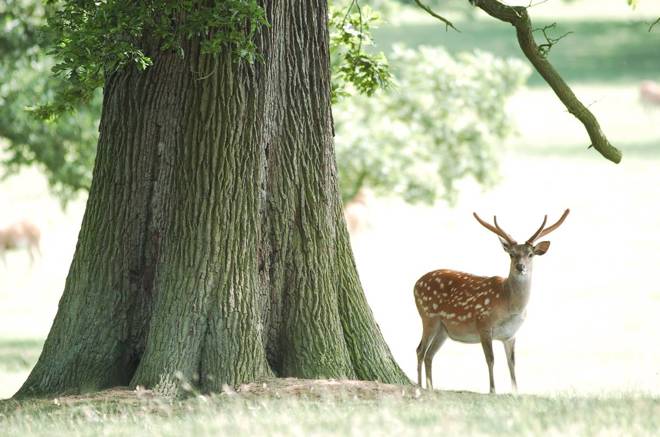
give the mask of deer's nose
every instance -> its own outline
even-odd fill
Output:
[[[519,272],[523,272],[525,271],[525,267],[522,263],[518,263],[517,265],[516,263],[516,268]]]

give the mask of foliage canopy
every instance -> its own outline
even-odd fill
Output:
[[[466,177],[472,177],[481,184],[490,185],[496,180],[498,146],[515,130],[504,109],[506,101],[527,79],[530,69],[519,60],[497,58],[486,52],[464,53],[454,57],[442,48],[422,47],[416,50],[398,46],[389,58],[397,86],[382,92],[375,98],[356,97],[340,102],[335,113],[337,136],[336,146],[342,192],[345,200],[351,199],[365,185],[380,194],[395,194],[410,202],[432,203],[439,197],[452,202],[457,198],[456,182]]]
[[[136,2],[127,2],[119,0],[72,1],[62,0],[50,0],[46,3],[53,5],[48,16],[46,29],[50,37],[50,53],[58,62],[53,68],[52,72],[65,78],[67,86],[60,90],[53,102],[37,109],[39,115],[46,119],[76,108],[79,104],[88,102],[97,88],[102,87],[105,77],[122,68],[132,66],[140,70],[148,68],[152,62],[150,52],[161,50],[172,50],[185,58],[186,40],[195,38],[200,41],[200,52],[207,54],[216,54],[224,47],[231,47],[235,59],[253,62],[258,55],[254,38],[258,30],[267,23],[265,12],[256,0],[229,0],[209,2],[198,0],[151,0]]]
[[[35,117],[27,108],[48,104],[53,101],[55,95],[68,87],[65,78],[51,75],[50,71],[54,64],[53,58],[46,53],[45,47],[49,44],[48,35],[42,32],[47,10],[41,2],[33,0],[8,0],[0,4],[0,25],[5,31],[0,34],[0,75],[3,79],[0,85],[0,135],[7,143],[2,161],[5,176],[13,174],[22,168],[36,163],[44,172],[54,193],[65,201],[77,192],[88,190],[91,182],[91,170],[96,152],[97,128],[101,105],[101,94],[97,91],[89,101],[78,106],[76,111],[63,114],[56,120],[45,122]]]
[[[228,46],[238,62],[260,62],[254,36],[267,24],[264,12],[256,0],[236,0],[215,2],[155,0],[143,2],[49,0],[45,5],[35,0],[10,0],[0,8],[0,23],[9,31],[0,36],[0,73],[6,79],[0,90],[0,136],[9,141],[4,161],[8,175],[36,162],[45,171],[53,191],[63,200],[89,188],[98,135],[97,130],[102,101],[100,90],[106,76],[121,68],[148,69],[154,50],[169,50],[186,57],[186,40],[199,38],[203,52],[211,56]],[[409,201],[432,202],[438,195],[453,200],[455,180],[471,175],[485,185],[493,181],[496,158],[493,147],[511,131],[502,108],[503,100],[521,84],[526,74],[520,66],[482,54],[464,55],[455,61],[443,50],[398,50],[392,59],[395,64],[392,72],[384,55],[374,50],[371,32],[380,20],[376,13],[354,0],[332,6],[329,17],[332,67],[332,89],[337,125],[337,154],[343,197],[347,201],[364,185],[384,194],[394,192]],[[393,126],[406,127],[392,132]],[[385,127],[382,120],[393,120]]]

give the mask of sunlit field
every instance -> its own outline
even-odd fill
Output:
[[[312,402],[306,397],[270,396],[263,398],[228,394],[177,401],[154,398],[135,407],[129,402],[86,404],[72,401],[64,406],[35,402],[16,414],[12,403],[0,404],[0,435],[4,425],[15,435],[62,433],[73,426],[80,435],[115,434],[153,433],[162,434],[214,433],[267,434],[339,434],[500,433],[575,435],[658,435],[660,411],[660,280],[660,107],[643,106],[639,100],[639,81],[660,78],[660,30],[632,37],[631,23],[600,10],[604,23],[591,21],[588,9],[564,25],[585,31],[577,36],[604,43],[624,34],[631,45],[611,46],[606,64],[596,65],[581,48],[572,51],[570,37],[554,48],[578,96],[593,110],[612,143],[623,151],[623,162],[615,166],[590,149],[585,130],[562,106],[548,89],[532,76],[529,86],[511,99],[508,109],[520,132],[501,148],[500,181],[487,190],[470,181],[462,182],[457,205],[412,206],[394,198],[377,198],[368,205],[368,226],[352,236],[353,248],[367,298],[394,356],[411,379],[416,378],[416,347],[421,337],[421,325],[412,296],[413,283],[423,274],[436,268],[450,268],[482,275],[507,275],[509,260],[496,237],[473,220],[473,210],[485,218],[497,214],[499,224],[520,241],[527,238],[539,226],[545,213],[552,222],[568,207],[572,210],[562,227],[548,237],[552,244],[546,256],[535,258],[532,296],[527,319],[517,337],[517,371],[520,396],[481,396],[488,391],[488,372],[481,347],[447,341],[434,360],[434,385],[444,393],[425,394],[410,388],[382,398],[360,395],[328,396]],[[65,210],[48,194],[45,181],[34,169],[0,183],[0,227],[24,217],[34,221],[42,229],[42,255],[32,266],[26,253],[8,253],[4,265],[0,259],[0,399],[10,397],[25,379],[38,356],[57,309],[84,210],[84,198],[70,203]],[[395,40],[405,38],[409,44],[445,44],[457,50],[481,43],[468,29],[477,29],[483,18],[463,21],[464,33],[444,38],[441,27],[425,19],[414,25],[407,17],[398,28],[391,24],[380,29],[385,49]],[[493,23],[482,26],[480,37],[509,55],[511,36]],[[498,394],[511,392],[503,347],[495,345],[495,377]],[[640,13],[639,25],[660,11],[646,4]],[[595,36],[599,28],[613,31],[605,42]],[[572,54],[578,67],[570,67]],[[552,15],[543,10],[544,21]]]
[[[537,435],[542,432],[551,435],[654,435],[659,427],[660,401],[635,395],[588,398],[576,398],[564,395],[550,397],[530,396],[513,397],[509,396],[491,397],[468,393],[443,392],[425,393],[411,388],[388,391],[375,397],[366,390],[339,394],[317,384],[299,390],[296,397],[273,388],[258,396],[248,393],[227,393],[211,396],[196,396],[180,401],[155,397],[149,393],[104,392],[90,399],[71,398],[58,400],[24,402],[19,411],[15,402],[0,403],[0,426],[4,425],[7,435],[81,435],[85,436],[110,435],[336,435],[394,435],[398,436],[441,435],[477,435],[492,434]],[[16,411],[3,422],[2,413]]]
[[[565,391],[583,393],[626,390],[660,393],[660,352],[652,345],[657,342],[660,286],[655,280],[660,261],[660,216],[657,209],[660,199],[660,163],[652,153],[631,152],[618,167],[604,161],[575,138],[567,141],[569,145],[540,145],[530,138],[510,153],[503,163],[501,183],[493,190],[483,192],[477,187],[467,185],[457,207],[411,208],[392,202],[382,202],[372,213],[373,229],[355,238],[355,250],[368,297],[399,361],[412,376],[415,363],[414,351],[421,328],[411,297],[412,283],[425,272],[442,266],[485,275],[507,274],[509,261],[496,237],[479,226],[470,214],[474,210],[485,216],[497,214],[501,225],[516,238],[525,239],[536,229],[545,214],[556,220],[566,207],[572,211],[564,226],[548,237],[553,243],[548,254],[535,260],[534,284],[528,319],[518,336],[517,366],[521,391],[529,393]],[[435,366],[440,388],[487,390],[487,372],[481,348],[448,342],[438,353]],[[658,148],[644,133],[651,134],[644,123],[620,124],[630,137],[639,135],[639,143]],[[546,137],[569,136],[568,132],[553,132],[553,124],[565,114],[546,111],[543,116],[548,128],[537,127]],[[496,375],[500,388],[509,389],[504,353],[496,350]],[[514,102],[523,106],[525,98]]]
[[[645,112],[636,100],[636,90],[632,87],[580,87],[577,91],[601,100],[594,106],[613,142],[624,150],[624,161],[617,167],[586,148],[586,138],[579,126],[547,93],[538,89],[527,90],[510,102],[513,115],[520,120],[521,135],[504,152],[500,183],[489,191],[465,182],[458,204],[451,208],[441,202],[433,207],[407,205],[396,199],[378,199],[369,206],[369,227],[353,237],[353,245],[365,291],[381,327],[397,359],[412,378],[415,367],[415,352],[421,328],[412,297],[412,285],[424,272],[437,268],[453,268],[484,275],[506,274],[509,262],[496,237],[479,226],[470,214],[474,210],[486,217],[497,213],[503,226],[518,240],[529,236],[547,213],[552,221],[568,206],[572,212],[564,225],[551,236],[552,246],[547,255],[536,260],[530,315],[519,335],[518,369],[521,392],[531,393],[563,391],[598,392],[605,390],[638,390],[660,393],[660,351],[656,347],[660,306],[660,284],[656,279],[660,264],[660,151],[659,112]],[[33,171],[3,183],[0,192],[4,224],[25,215],[40,224],[43,234],[42,256],[31,269],[26,253],[9,253],[0,278],[0,396],[10,396],[26,375],[50,326],[74,249],[84,202],[74,202],[62,213],[58,202],[47,197],[45,184]],[[480,347],[448,342],[436,356],[436,378],[441,389],[487,390],[487,372]],[[500,390],[509,390],[504,356],[498,348],[496,371]],[[526,106],[545,107],[538,115],[525,111]],[[25,349],[25,362],[19,357]]]

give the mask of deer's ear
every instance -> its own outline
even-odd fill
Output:
[[[548,250],[550,246],[550,242],[548,241],[543,241],[535,245],[533,250],[535,255],[541,255],[545,254]]]
[[[500,237],[498,237],[499,240],[503,248],[507,253],[511,253],[512,246],[511,248],[511,246],[507,241]]]

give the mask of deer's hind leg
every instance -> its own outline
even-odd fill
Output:
[[[432,380],[432,364],[433,358],[446,339],[448,335],[446,330],[439,318],[433,318],[423,323],[423,330],[422,339],[417,349],[417,367],[418,385],[422,387],[422,361],[425,365],[426,383],[426,389],[433,389]]]

